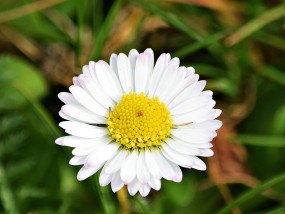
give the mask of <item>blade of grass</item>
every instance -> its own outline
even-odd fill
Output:
[[[285,9],[283,4],[281,4],[277,6],[261,14],[261,15],[254,19],[250,21],[246,24],[244,25],[226,39],[226,44],[230,46],[234,45],[240,42],[241,41],[254,33],[270,23],[279,19],[285,15]]]
[[[2,203],[2,205],[5,211],[5,213],[11,213],[15,214],[19,213],[18,209],[17,208],[14,195],[11,189],[10,188],[8,181],[6,177],[6,173],[3,165],[0,161],[0,192]]]
[[[113,4],[102,26],[95,43],[95,49],[93,55],[93,60],[97,61],[101,56],[110,30],[112,26],[114,20],[118,11],[119,11],[122,0],[116,0]]]
[[[77,1],[76,8],[77,27],[76,45],[76,61],[77,67],[80,67],[81,49],[81,38],[83,26],[83,15],[84,17],[83,8],[83,1]]]
[[[139,208],[141,209],[141,213],[147,214],[151,214],[152,213],[150,209],[146,203],[140,195],[135,197],[134,196],[134,201]]]
[[[203,40],[200,41],[193,44],[191,44],[176,51],[172,54],[173,56],[178,57],[183,57],[194,52],[199,50],[205,47],[213,44],[216,43],[224,37],[224,33],[222,32],[218,32],[220,33],[216,33],[216,34],[204,37]]]
[[[30,4],[25,5],[11,10],[0,13],[0,23],[8,22],[22,17],[48,8],[63,2],[67,0],[51,0],[47,1],[41,0],[42,1],[37,1]]]
[[[274,81],[284,86],[285,86],[285,74],[281,71],[275,68],[268,66],[267,65],[261,73],[261,75],[265,76],[265,77],[269,78]]]
[[[167,11],[168,10],[164,10],[160,9],[163,8],[158,6],[153,2],[149,2],[147,5],[144,1],[132,0],[131,2],[137,5],[147,11],[151,13],[159,16],[167,22],[176,28],[180,30],[190,37],[198,41],[200,41],[204,38],[193,29],[189,26],[180,18],[176,16],[172,13]]]
[[[237,139],[241,141],[243,145],[244,144],[258,146],[279,147],[285,147],[285,138],[283,137],[267,136],[255,135],[243,134],[239,134],[237,137]]]
[[[282,38],[278,36],[272,34],[266,33],[260,33],[258,34],[253,36],[253,38],[260,42],[278,49],[285,51],[285,39]]]
[[[255,188],[250,190],[243,194],[235,200],[227,205],[218,212],[216,213],[219,214],[225,214],[229,213],[235,208],[247,202],[254,197],[259,195],[259,194],[263,192],[269,188],[283,181],[284,183],[285,179],[285,173],[283,173],[283,174],[275,176],[275,177],[265,182]]]

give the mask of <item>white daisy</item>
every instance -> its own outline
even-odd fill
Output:
[[[110,65],[103,61],[91,62],[83,68],[83,74],[73,78],[73,84],[69,89],[71,93],[63,92],[58,95],[65,104],[58,113],[65,121],[59,124],[69,136],[65,136],[57,139],[56,143],[63,146],[75,147],[72,152],[74,156],[70,161],[70,165],[83,165],[76,178],[81,181],[89,177],[101,169],[99,181],[101,186],[105,186],[111,183],[112,191],[116,192],[126,185],[130,194],[135,195],[138,191],[143,196],[147,196],[152,188],[158,191],[161,187],[161,178],[179,183],[182,179],[182,172],[180,167],[206,170],[206,164],[196,156],[207,157],[213,155],[211,140],[217,135],[215,131],[223,125],[219,120],[215,120],[222,112],[218,109],[213,109],[215,102],[212,98],[212,91],[203,91],[207,81],[202,80],[198,81],[199,77],[192,67],[179,67],[180,62],[178,58],[171,59],[170,54],[161,54],[154,66],[154,55],[152,49],[147,49],[142,53],[132,49],[127,56],[121,52],[119,55],[111,54]]]

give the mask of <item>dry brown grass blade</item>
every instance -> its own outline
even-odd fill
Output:
[[[17,8],[6,11],[0,13],[0,23],[8,22],[22,17],[48,8],[63,2],[66,0],[40,0],[42,1],[37,1],[30,4],[25,5]]]
[[[131,41],[134,37],[136,33],[136,30],[139,24],[142,20],[144,16],[144,14],[143,10],[137,7],[131,6],[133,7],[124,7],[118,14],[115,22],[111,31],[110,35],[112,35],[108,40],[105,47],[104,52],[104,57],[110,56],[110,55],[118,50],[123,46]]]
[[[230,1],[222,0],[164,0],[167,2],[175,2],[191,4],[210,9],[219,12],[222,19],[224,21],[231,25],[240,23],[240,18],[236,15],[240,13],[243,8],[243,5],[239,2]]]
[[[41,56],[41,50],[30,40],[22,34],[21,34],[18,32],[7,26],[1,26],[0,31],[0,37],[2,34],[3,39],[10,44],[11,44],[14,46],[26,56],[32,60],[34,61],[38,60]]]
[[[121,212],[119,213],[125,214],[129,214],[130,212],[130,205],[128,199],[128,195],[127,190],[125,185],[122,189],[117,192],[117,196],[119,201],[120,206],[120,210]]]

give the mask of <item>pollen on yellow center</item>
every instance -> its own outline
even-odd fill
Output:
[[[170,130],[172,126],[172,119],[170,113],[165,104],[159,101],[158,97],[153,98],[149,98],[143,93],[137,94],[133,93],[123,95],[122,100],[116,105],[114,110],[109,112],[107,125],[110,134],[115,141],[119,143],[123,146],[129,149],[140,149],[148,147],[155,147],[160,146],[163,142],[170,134]]]

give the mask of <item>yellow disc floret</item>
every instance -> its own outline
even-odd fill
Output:
[[[110,134],[115,141],[119,143],[123,146],[129,149],[142,149],[148,147],[155,147],[160,146],[163,142],[165,138],[169,137],[172,124],[172,119],[170,113],[165,104],[159,101],[158,97],[153,98],[149,98],[143,93],[137,94],[133,93],[123,95],[121,102],[116,105],[114,110],[109,112],[107,125]]]

